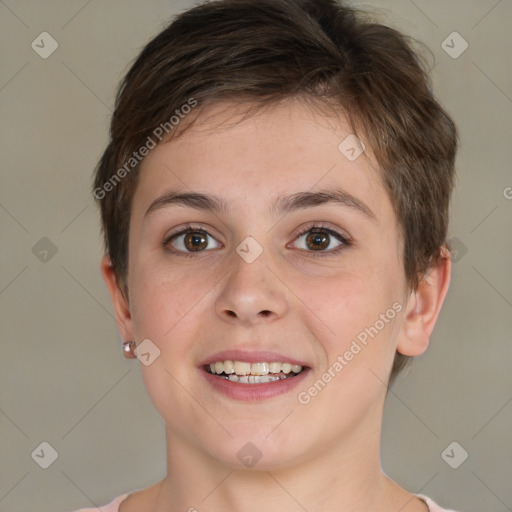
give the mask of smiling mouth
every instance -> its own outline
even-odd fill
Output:
[[[252,363],[241,361],[231,361],[220,361],[203,366],[206,372],[229,381],[247,384],[262,384],[292,378],[298,375],[307,368],[300,365],[295,365],[290,363],[272,362],[262,362]]]

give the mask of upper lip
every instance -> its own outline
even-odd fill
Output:
[[[234,361],[240,361],[253,363],[264,362],[274,362],[289,363],[306,367],[310,365],[293,357],[287,356],[277,352],[271,351],[260,351],[238,350],[232,349],[218,352],[210,356],[201,362],[198,366],[203,366],[218,362],[222,362],[227,360]]]

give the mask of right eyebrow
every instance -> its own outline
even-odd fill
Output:
[[[173,205],[180,205],[201,210],[206,210],[218,213],[225,213],[229,211],[228,205],[221,197],[210,195],[206,195],[201,193],[191,192],[183,193],[173,189],[168,191],[153,201],[146,211],[144,217],[157,210]]]

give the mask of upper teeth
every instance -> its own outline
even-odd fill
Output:
[[[282,372],[286,374],[291,372],[298,373],[302,371],[302,366],[289,363],[273,362],[269,363],[265,362],[250,363],[248,362],[227,360],[223,362],[216,362],[209,365],[212,373],[219,374],[223,372],[226,374],[249,375],[262,376],[271,373],[278,373]]]

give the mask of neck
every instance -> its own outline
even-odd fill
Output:
[[[162,481],[154,512],[199,511],[205,509],[210,511],[241,510],[245,512],[258,512],[270,508],[296,511],[313,510],[368,511],[375,510],[386,510],[385,505],[399,503],[403,505],[412,498],[384,475],[380,467],[380,428],[371,431],[361,428],[343,441],[332,443],[296,464],[290,464],[284,468],[279,465],[257,470],[258,465],[250,469],[239,469],[223,464],[167,428],[166,432],[168,465],[166,478]]]

